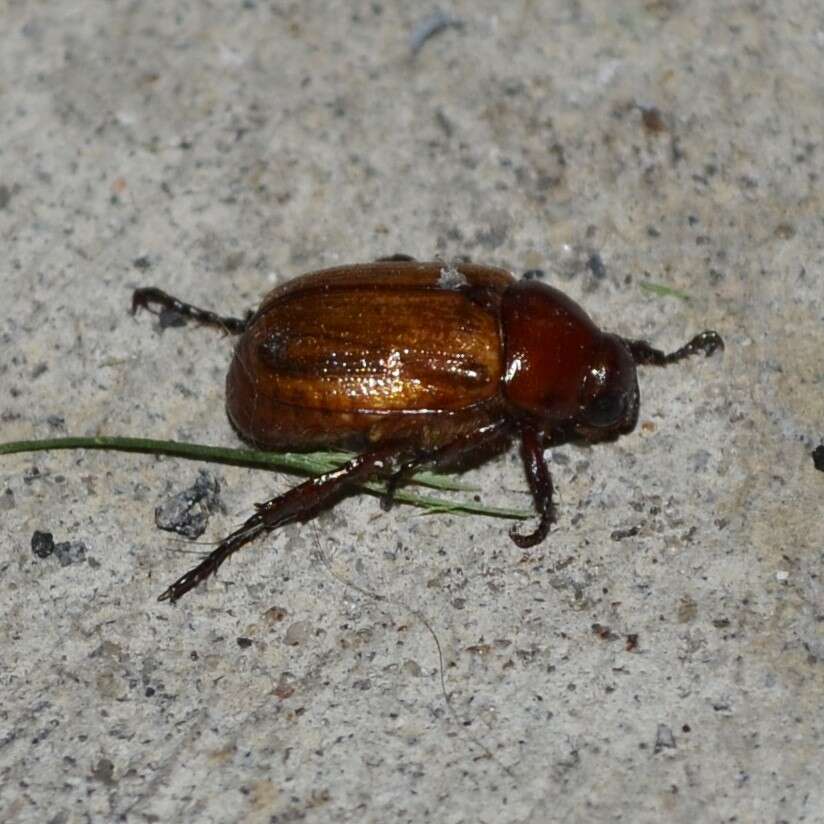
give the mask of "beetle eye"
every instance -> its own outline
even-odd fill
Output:
[[[623,417],[627,406],[625,393],[621,392],[604,392],[594,398],[585,411],[588,423],[595,427],[604,428],[617,424]]]

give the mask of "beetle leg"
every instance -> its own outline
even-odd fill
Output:
[[[184,574],[161,594],[158,600],[174,602],[216,572],[226,559],[264,531],[271,530],[290,522],[307,519],[352,484],[364,481],[385,471],[386,464],[395,459],[400,448],[396,445],[391,445],[357,456],[338,469],[310,479],[294,487],[282,495],[256,506],[256,512],[238,529],[223,539],[209,555],[195,567]]]
[[[553,486],[550,472],[544,457],[544,442],[543,433],[531,427],[525,427],[521,430],[522,442],[522,455],[529,485],[532,492],[535,506],[539,519],[538,527],[532,532],[527,534],[518,533],[514,528],[510,530],[510,537],[520,548],[528,548],[541,542],[547,535],[551,524],[556,520],[552,502]]]
[[[725,349],[723,341],[718,332],[707,330],[696,336],[679,349],[674,352],[667,354],[660,350],[654,348],[645,341],[623,339],[637,365],[648,365],[663,366],[675,363],[699,352],[703,352],[708,357],[716,351]]]
[[[139,309],[144,308],[157,314],[161,314],[151,308],[154,304],[163,310],[172,312],[182,317],[191,319],[202,324],[215,326],[230,334],[240,334],[244,332],[253,313],[249,312],[244,319],[221,316],[211,311],[202,309],[183,302],[161,290],[154,287],[145,287],[134,290],[132,298],[132,314],[136,314]]]
[[[381,506],[386,512],[391,509],[397,489],[411,474],[422,466],[427,465],[437,471],[437,467],[446,467],[458,462],[469,454],[487,447],[497,439],[505,436],[509,425],[507,421],[495,421],[437,448],[416,450],[412,458],[404,462],[388,479],[386,489],[381,498]]]

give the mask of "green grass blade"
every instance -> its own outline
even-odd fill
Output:
[[[218,447],[174,441],[114,436],[89,436],[17,441],[0,444],[0,455],[24,453],[39,451],[81,449],[95,449],[166,455],[188,459],[270,469],[281,469],[303,474],[316,475],[336,469],[352,457],[352,453],[342,452],[286,453]],[[422,496],[400,489],[395,494],[396,501],[422,507],[432,512],[469,513],[501,518],[522,519],[530,517],[530,513],[515,509],[491,507],[472,501],[452,501]],[[410,478],[411,482],[444,490],[459,491],[474,491],[474,487],[469,486],[435,473],[418,473]],[[385,491],[385,485],[377,481],[361,485],[367,491],[379,495]]]
[[[640,281],[639,286],[641,289],[659,296],[665,296],[674,297],[686,301],[691,301],[691,296],[684,292],[665,285],[644,281]]]
[[[177,457],[206,461],[264,468],[277,468],[307,474],[316,474],[338,468],[353,457],[353,453],[344,452],[284,453],[238,448],[215,447],[206,445],[154,439],[112,436],[89,436],[20,441],[0,444],[0,455],[36,451],[78,449],[96,449],[167,455]],[[476,491],[475,487],[455,481],[444,475],[422,471],[409,478],[411,482],[434,488],[453,491]]]

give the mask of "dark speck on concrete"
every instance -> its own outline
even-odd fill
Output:
[[[625,529],[614,530],[610,536],[613,541],[620,541],[630,537],[636,536],[640,530],[639,526],[635,525],[635,526]]]
[[[191,487],[176,494],[155,509],[155,523],[161,529],[172,531],[190,538],[198,538],[204,533],[211,513],[217,510],[222,510],[223,506],[219,496],[220,490],[219,481],[206,470],[200,470],[197,480]]]
[[[23,474],[23,483],[26,484],[34,483],[34,481],[39,481],[43,476],[40,472],[39,467],[34,466],[26,470]]]
[[[659,753],[664,749],[672,749],[676,748],[676,742],[672,731],[670,727],[660,723],[657,728],[654,750],[655,753]]]
[[[642,117],[642,122],[646,130],[652,133],[659,133],[667,131],[667,127],[661,112],[656,107],[646,108],[641,107]]]
[[[109,759],[101,758],[92,771],[91,776],[94,779],[102,783],[110,786],[114,784],[114,765]]]
[[[132,261],[133,267],[141,271],[147,271],[151,266],[151,261],[148,256],[143,255],[137,258]]]
[[[477,243],[489,249],[496,249],[504,243],[507,237],[508,231],[508,227],[501,224],[490,225],[489,230],[478,230],[475,234],[475,239]]]
[[[595,278],[601,280],[605,278],[607,273],[606,268],[603,261],[598,253],[593,253],[588,257],[587,265]]]
[[[45,559],[55,552],[55,547],[54,539],[52,533],[37,530],[33,534],[31,540],[31,548],[34,555],[41,559]]]
[[[252,639],[244,637],[237,637],[236,641],[239,647],[243,649],[249,648],[253,643]]]
[[[435,122],[442,130],[446,137],[451,137],[454,131],[454,127],[451,120],[447,116],[440,108],[435,111]]]
[[[16,503],[15,500],[13,490],[9,488],[6,488],[0,498],[0,511],[9,511],[15,508]]]
[[[70,542],[62,542],[55,545],[54,550],[56,556],[63,567],[85,560],[86,554],[88,549],[85,543],[81,541],[72,541]]]

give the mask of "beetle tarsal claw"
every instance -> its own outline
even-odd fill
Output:
[[[199,567],[188,572],[168,587],[158,598],[158,602],[168,601],[173,604],[191,589],[197,586],[199,582],[209,576],[207,575],[202,576],[195,573],[199,572]]]
[[[516,527],[512,527],[509,532],[510,537],[515,544],[520,548],[529,548],[539,543],[545,538],[549,531],[550,524],[548,523],[545,525],[542,524],[532,532],[524,534],[517,531]]]
[[[509,533],[511,539],[515,544],[521,548],[529,548],[536,545],[544,540],[549,533],[551,527],[557,520],[554,510],[550,510],[540,515],[540,519],[538,525],[532,532],[526,533],[519,533],[516,526],[511,527]]]
[[[712,330],[706,330],[698,335],[689,343],[697,349],[701,349],[704,353],[708,357],[718,351],[724,351],[725,347],[724,341],[718,333]]]
[[[712,330],[705,330],[696,336],[674,353],[667,355],[664,359],[664,364],[672,364],[698,353],[703,353],[707,358],[716,352],[724,350],[724,344],[723,340],[719,334]]]
[[[173,589],[170,585],[159,597],[158,595],[157,601],[160,602],[170,600],[173,604],[176,599],[173,598]]]

